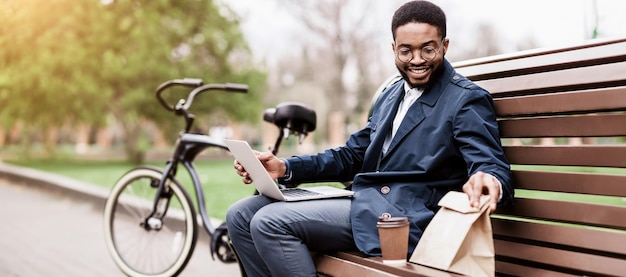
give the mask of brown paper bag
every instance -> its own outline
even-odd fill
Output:
[[[410,259],[411,262],[470,276],[495,276],[494,248],[491,223],[488,210],[489,196],[482,196],[480,202],[480,208],[474,208],[470,207],[468,196],[464,193],[458,192],[448,192],[438,204],[441,208],[427,227],[417,245]]]

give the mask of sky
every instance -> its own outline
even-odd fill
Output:
[[[451,51],[456,47],[478,47],[475,39],[477,24],[489,24],[496,30],[502,51],[506,53],[516,51],[519,44],[532,39],[539,48],[565,46],[578,43],[590,38],[595,20],[594,5],[597,11],[597,25],[601,37],[626,37],[626,1],[620,0],[451,0],[432,0],[446,12],[448,23],[448,37],[451,41]],[[273,0],[217,0],[233,9],[242,19],[242,28],[256,58],[260,60],[271,60],[290,51],[296,51],[288,41],[297,38],[302,33],[295,20],[286,9]],[[389,29],[392,14],[405,0],[374,0],[375,7],[368,9],[370,28],[379,28],[382,35],[373,41],[377,43],[390,44],[392,40]],[[364,11],[355,7],[355,13]]]

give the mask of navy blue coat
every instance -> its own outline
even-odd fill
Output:
[[[510,168],[502,149],[492,98],[488,92],[454,71],[448,61],[444,60],[442,75],[424,91],[423,95],[411,106],[392,141],[386,154],[382,155],[381,148],[386,136],[390,132],[392,122],[404,93],[404,81],[400,81],[387,88],[381,95],[365,128],[351,135],[344,146],[313,155],[296,156],[288,159],[293,173],[292,183],[320,181],[340,181],[353,180],[352,188],[356,193],[352,200],[351,217],[354,237],[357,247],[364,253],[370,255],[381,255],[376,224],[377,219],[384,214],[409,217],[410,221],[409,256],[412,252],[423,231],[438,209],[437,203],[445,193],[451,190],[459,190],[471,175],[480,170],[496,177],[503,185],[503,197],[499,205],[507,204],[512,199],[513,191]]]

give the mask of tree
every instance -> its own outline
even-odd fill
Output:
[[[302,46],[312,51],[303,51],[316,57],[301,60],[308,60],[315,63],[315,68],[324,70],[308,71],[308,77],[313,78],[318,83],[324,85],[325,96],[330,104],[329,113],[347,123],[358,121],[376,88],[387,76],[383,76],[374,68],[381,68],[381,62],[377,59],[380,55],[378,44],[372,39],[379,37],[378,28],[370,28],[365,22],[372,19],[367,16],[373,14],[369,11],[374,7],[372,0],[367,2],[352,0],[298,1],[282,0],[283,4],[292,11],[305,28],[304,36],[308,36],[307,45]],[[358,77],[354,85],[347,86],[344,77],[350,65]],[[340,136],[334,135],[340,140],[330,141],[331,146],[343,144],[346,136],[345,128],[328,131],[340,132]],[[302,65],[311,69],[311,65]],[[348,117],[356,114],[360,116]]]
[[[69,122],[74,123],[103,124],[107,115],[112,114],[125,130],[125,144],[128,158],[137,162],[143,158],[146,138],[141,126],[146,119],[154,120],[167,131],[180,126],[158,105],[153,91],[160,83],[170,79],[187,77],[202,78],[206,82],[240,82],[250,84],[250,95],[202,95],[195,110],[205,115],[215,112],[223,113],[237,120],[251,120],[260,114],[260,92],[265,76],[247,63],[250,53],[240,32],[237,18],[226,9],[217,6],[210,0],[188,0],[182,1],[154,0],[80,1],[68,0],[16,0],[3,3],[6,7],[0,9],[0,49],[0,63],[6,70],[0,73],[0,99],[4,105],[0,117],[5,127],[20,121],[26,122],[32,131]],[[172,100],[185,96],[178,93]],[[9,101],[11,96],[20,101]]]
[[[94,76],[88,73],[90,68],[97,66],[93,60],[89,59],[89,40],[82,39],[89,34],[90,19],[96,13],[92,5],[85,1],[45,1],[26,0],[4,2],[4,7],[0,8],[0,25],[2,29],[0,37],[0,62],[4,70],[0,74],[0,98],[2,105],[0,116],[4,128],[6,128],[22,120],[28,127],[22,136],[27,146],[31,143],[34,138],[49,126],[60,126],[66,121],[97,121],[98,117],[93,115],[103,111],[99,101],[93,98],[99,96]],[[69,14],[64,13],[69,9]]]

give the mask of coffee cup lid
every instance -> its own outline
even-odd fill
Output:
[[[402,225],[410,223],[409,222],[407,217],[379,217],[377,224],[379,226],[395,226]]]

